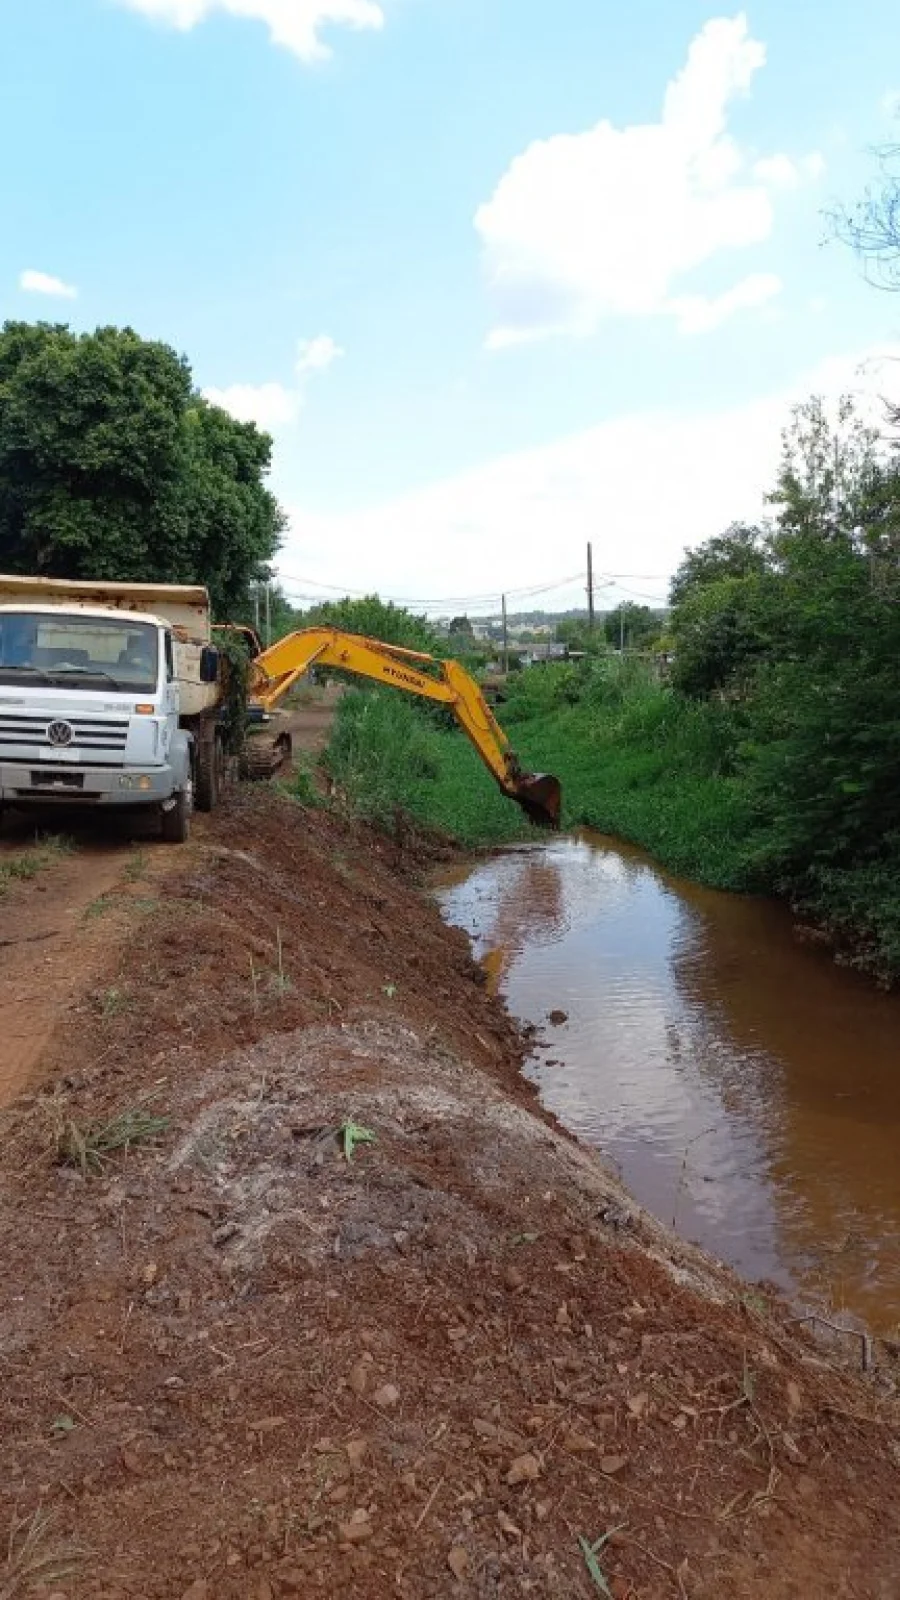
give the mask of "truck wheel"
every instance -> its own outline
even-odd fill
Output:
[[[177,793],[174,804],[167,810],[162,810],[161,821],[161,830],[162,838],[166,843],[182,844],[189,840],[193,805],[193,782],[188,778],[184,788]]]
[[[204,812],[211,812],[218,806],[224,786],[225,774],[225,758],[223,741],[219,735],[215,734],[198,742],[196,749],[196,790],[195,801],[197,809]]]

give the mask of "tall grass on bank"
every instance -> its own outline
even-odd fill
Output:
[[[751,859],[752,813],[735,770],[742,729],[734,709],[714,703],[691,702],[660,685],[641,661],[604,658],[586,670],[560,664],[523,674],[514,682],[504,713],[509,733],[531,765],[557,773],[563,784],[566,822],[587,825],[643,846],[672,871],[717,887],[742,890],[754,886]]]
[[[401,696],[396,690],[351,690],[341,697],[325,761],[331,776],[355,811],[380,825],[391,826],[399,807],[424,826],[451,834],[467,847],[478,847],[519,838],[529,831],[518,808],[502,795],[472,747],[457,729],[444,727],[428,710]]]
[[[609,659],[585,669],[562,664],[533,669],[515,678],[501,716],[524,766],[557,774],[563,785],[565,826],[586,824],[646,846],[671,869],[722,887],[745,888],[748,877],[742,849],[750,821],[730,769],[735,736],[722,709],[689,704],[654,683],[640,664]],[[355,809],[375,821],[389,824],[399,806],[424,825],[450,833],[466,846],[483,846],[526,837],[531,831],[517,807],[502,795],[470,745],[458,731],[443,727],[428,710],[390,691],[349,692],[341,700],[327,759],[330,772]]]
[[[587,825],[642,846],[673,872],[717,888],[778,894],[830,934],[845,959],[890,985],[900,981],[900,896],[897,892],[900,834],[880,836],[864,860],[848,852],[845,861],[806,860],[788,874],[778,862],[779,818],[761,803],[760,747],[742,707],[714,700],[694,701],[658,683],[639,661],[609,656],[579,667],[563,664],[530,669],[513,678],[500,716],[525,767],[557,774],[564,790],[563,826]],[[425,826],[450,834],[470,849],[535,836],[515,805],[503,797],[463,736],[432,711],[389,690],[350,692],[341,701],[327,758],[333,776],[355,810],[389,826],[400,808]]]

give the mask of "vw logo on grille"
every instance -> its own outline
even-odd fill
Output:
[[[66,721],[58,720],[49,724],[47,735],[49,743],[56,747],[64,747],[70,745],[74,737],[73,727]]]

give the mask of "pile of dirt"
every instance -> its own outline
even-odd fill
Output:
[[[281,1595],[590,1597],[853,1596],[892,1600],[900,1587],[900,1453],[896,1411],[886,1374],[864,1380],[832,1367],[776,1298],[764,1299],[647,1219],[595,1159],[538,1114],[518,1073],[523,1041],[485,991],[462,935],[445,927],[418,885],[422,851],[262,791],[243,792],[177,859],[163,851],[107,894],[107,963],[44,1056],[50,1083],[6,1115],[0,1199],[0,1505],[11,1537],[0,1597],[49,1593],[95,1600],[274,1600]],[[97,1128],[134,1111],[167,1123],[127,1152],[104,1152]],[[60,1141],[83,1165],[56,1165]]]

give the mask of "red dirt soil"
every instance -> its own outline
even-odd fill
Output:
[[[540,1114],[518,1073],[524,1041],[487,993],[461,934],[445,927],[418,883],[427,852],[264,790],[243,790],[179,852],[153,849],[104,896],[102,961],[94,943],[81,990],[43,1050],[44,1086],[4,1114],[0,1188],[0,1600],[37,1593],[87,1600],[252,1600],[350,1592],[359,1600],[486,1596],[857,1598],[895,1600],[900,1591],[900,1433],[887,1355],[866,1379],[842,1370],[798,1328],[777,1296],[763,1298],[645,1217],[603,1168]],[[169,1119],[155,1138],[100,1158],[96,1176],[56,1160],[83,1133],[136,1106]],[[347,1151],[347,1124],[375,1136]],[[37,888],[18,889],[20,916]]]

